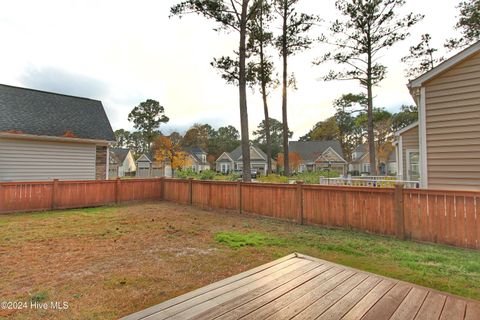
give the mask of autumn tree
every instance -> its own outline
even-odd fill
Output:
[[[289,155],[289,159],[290,159],[289,163],[290,167],[290,171],[296,171],[302,162],[303,160],[299,154],[295,152],[290,152]],[[284,165],[284,153],[279,153],[278,156],[277,161],[277,165],[281,170],[285,168]]]
[[[458,38],[452,38],[447,40],[446,47],[452,49],[458,48],[462,48],[480,40],[480,0],[464,0],[466,1],[461,1],[457,8],[459,9],[459,15],[458,20],[455,27],[462,35]]]
[[[189,13],[195,13],[217,22],[219,26],[218,30],[229,31],[233,31],[237,33],[239,38],[238,49],[238,73],[239,103],[241,132],[242,154],[243,169],[244,167],[243,178],[244,181],[251,181],[250,162],[247,99],[246,91],[247,87],[246,62],[247,50],[247,30],[248,24],[258,12],[262,0],[187,0],[179,3],[171,8],[171,14],[182,16]]]
[[[431,37],[428,33],[421,36],[421,41],[416,45],[409,47],[409,54],[401,59],[401,61],[407,64],[408,68],[406,71],[406,76],[409,78],[415,78],[424,73],[432,69],[439,63],[443,61],[443,57],[437,57],[436,54],[439,50],[431,46]]]
[[[174,132],[169,136],[163,136],[157,137],[154,141],[153,146],[155,161],[162,162],[169,162],[173,170],[180,169],[187,166],[191,166],[191,161],[188,153],[186,153],[183,149],[181,142],[182,141],[181,137],[178,133]]]
[[[287,109],[288,103],[287,91],[289,86],[295,86],[295,80],[289,76],[288,63],[289,58],[293,55],[309,48],[313,42],[312,38],[308,34],[314,23],[318,21],[318,17],[308,14],[298,12],[297,7],[300,0],[274,0],[274,9],[281,21],[281,33],[276,39],[275,43],[282,59],[282,113],[283,135],[283,148],[285,156],[283,160],[285,169],[284,174],[289,177],[289,153],[288,146],[289,138],[288,115]]]
[[[331,36],[322,36],[320,40],[324,43],[334,46],[332,50],[314,62],[318,64],[328,61],[333,61],[339,66],[344,66],[343,70],[332,70],[323,79],[328,80],[357,80],[367,93],[368,142],[370,159],[370,163],[376,163],[373,110],[373,87],[377,85],[385,78],[387,67],[379,62],[380,57],[385,55],[385,51],[409,35],[408,29],[424,17],[410,13],[404,16],[399,17],[397,11],[405,4],[405,0],[337,0],[335,5],[340,14],[341,18],[334,21],[330,26]],[[372,165],[372,174],[376,175],[376,168]]]
[[[277,157],[278,153],[283,152],[283,124],[279,121],[271,117],[269,120],[270,141],[272,157],[275,159]],[[253,140],[264,152],[267,148],[267,135],[266,124],[265,120],[261,120],[263,121],[257,126],[257,130],[253,132],[254,140]],[[289,139],[293,136],[293,132],[289,130],[288,135]]]
[[[154,139],[158,134],[158,130],[161,123],[166,123],[170,120],[165,114],[164,107],[155,100],[149,99],[143,102],[142,102],[131,111],[128,116],[128,120],[134,123],[134,128],[135,128],[141,131],[149,150],[151,149],[151,145]]]

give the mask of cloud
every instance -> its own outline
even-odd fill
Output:
[[[100,100],[104,97],[108,96],[109,92],[109,88],[107,84],[100,80],[87,76],[70,72],[65,70],[52,67],[37,68],[33,66],[28,66],[20,77],[20,82],[26,87],[41,90],[83,97]]]

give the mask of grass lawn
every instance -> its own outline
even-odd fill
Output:
[[[112,207],[0,216],[0,251],[1,263],[0,284],[0,301],[68,302],[68,310],[38,310],[0,311],[0,319],[112,319],[137,311],[194,289],[249,269],[293,252],[298,252],[368,271],[467,297],[480,300],[480,252],[433,245],[397,241],[392,239],[352,232],[301,226],[259,217],[201,210],[171,203],[160,202]]]

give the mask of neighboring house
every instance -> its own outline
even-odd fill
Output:
[[[396,132],[397,139],[396,142],[396,151],[398,155],[398,174],[401,179],[409,181],[421,181],[420,172],[420,163],[419,130],[418,122],[416,122]]]
[[[136,177],[140,178],[159,177],[165,176],[170,177],[172,176],[172,172],[170,164],[168,163],[156,160],[153,154],[149,153],[150,154],[143,154],[137,159],[136,164],[137,169],[136,172]]]
[[[110,152],[114,157],[117,168],[117,177],[123,177],[127,175],[132,175],[132,173],[136,171],[136,164],[133,155],[129,149],[121,148],[110,148]]]
[[[370,174],[371,170],[369,155],[368,146],[367,144],[361,144],[355,148],[352,154],[352,160],[349,165],[349,172],[353,175]],[[376,160],[377,162],[378,174],[383,175],[396,176],[398,171],[397,166],[396,151],[397,150],[393,149],[385,160],[381,161],[378,160],[378,155]]]
[[[344,158],[342,149],[340,143],[335,140],[322,140],[320,141],[289,141],[289,153],[295,153],[299,155],[301,159],[301,161],[295,171],[300,172],[323,170],[327,169],[338,172],[344,175],[347,171],[347,162]]]
[[[192,170],[196,172],[200,172],[206,170],[210,170],[210,165],[207,160],[207,153],[202,149],[198,147],[188,147],[183,150],[188,153],[190,162],[190,166],[189,166]]]
[[[418,161],[421,188],[446,189],[480,190],[480,42],[477,42],[409,83],[408,87],[419,109],[419,119],[418,126],[412,126],[397,133],[398,139],[398,148],[402,151],[399,155],[401,166],[398,170],[404,175],[415,174]],[[410,134],[413,141],[418,136],[418,151],[416,151],[414,143],[410,146],[406,146],[406,138]]]
[[[224,152],[216,161],[216,172],[229,173],[238,170],[242,170],[243,166],[242,157],[242,152],[241,145],[231,152]],[[250,147],[250,156],[251,168],[256,170],[262,175],[266,174],[267,168],[267,156],[258,146],[252,145]],[[271,171],[276,171],[277,166],[275,160],[272,159],[272,167]]]
[[[109,171],[109,143],[115,142],[114,134],[101,102],[96,100],[37,90],[6,85],[0,85],[0,181],[43,181],[55,179],[68,180],[83,180],[106,179]]]

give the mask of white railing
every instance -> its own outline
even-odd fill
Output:
[[[398,183],[402,183],[405,188],[419,188],[420,186],[419,181],[408,181],[396,179],[395,177],[390,177],[393,179],[384,179],[389,177],[380,177],[344,178],[328,178],[320,177],[320,184],[323,185],[348,186],[355,186],[376,187],[381,188],[394,187]],[[379,178],[384,178],[380,180]]]

